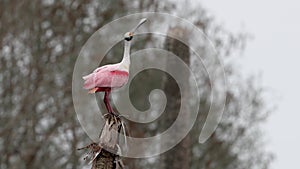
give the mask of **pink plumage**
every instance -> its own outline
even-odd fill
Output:
[[[120,63],[116,64],[106,65],[98,68],[88,75],[83,77],[84,81],[85,79],[84,85],[83,87],[88,90],[92,92],[103,91],[101,88],[108,88],[106,87],[113,88],[117,88],[121,87],[127,83],[129,74],[128,71],[122,70],[118,67],[120,67]]]

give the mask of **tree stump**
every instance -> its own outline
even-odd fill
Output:
[[[118,117],[112,114],[107,114],[104,116],[105,120],[105,124],[100,135],[100,137],[98,145],[100,148],[100,152],[98,151],[95,155],[93,162],[92,169],[120,169],[124,168],[124,166],[119,156],[118,154],[117,156],[118,150],[119,134],[121,130],[122,124],[121,119]]]
[[[98,143],[92,143],[89,145],[85,147],[78,149],[79,150],[84,149],[88,149],[90,150],[89,154],[91,154],[92,169],[123,169],[124,165],[119,156],[118,153],[119,134],[121,130],[122,124],[121,118],[113,114],[106,114],[105,116],[104,114],[105,122],[104,126],[100,134],[99,141]],[[89,158],[87,156],[85,159]]]

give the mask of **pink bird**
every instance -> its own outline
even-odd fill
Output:
[[[110,64],[100,67],[96,69],[90,74],[83,77],[84,81],[84,85],[83,88],[89,90],[89,93],[104,92],[105,92],[104,98],[104,102],[108,112],[114,114],[111,106],[109,101],[109,97],[111,90],[115,88],[119,88],[123,86],[127,83],[129,75],[130,59],[130,51],[131,41],[133,37],[133,34],[139,26],[143,24],[148,19],[144,18],[139,23],[132,31],[125,33],[124,38],[124,51],[123,58],[121,62],[116,64]]]

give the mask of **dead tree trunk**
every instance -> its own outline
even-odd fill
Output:
[[[117,154],[118,150],[119,134],[121,130],[122,124],[121,119],[112,114],[108,114],[105,116],[105,124],[100,135],[100,137],[98,145],[100,149],[95,156],[93,162],[92,169],[120,169],[124,168],[124,166],[120,158]]]
[[[103,117],[105,118],[105,123],[100,135],[99,142],[97,143],[93,143],[86,147],[84,147],[84,149],[86,148],[90,149],[90,153],[92,154],[91,161],[92,159],[92,168],[90,169],[123,169],[124,165],[120,158],[118,154],[118,149],[119,135],[122,125],[121,119],[111,114],[107,114]]]

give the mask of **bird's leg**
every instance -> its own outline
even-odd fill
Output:
[[[106,107],[109,113],[113,113],[109,100],[109,96],[111,91],[109,88],[109,90],[105,90],[104,101]]]

